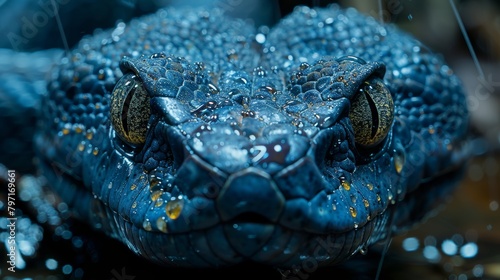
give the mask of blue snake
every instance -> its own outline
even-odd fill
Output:
[[[462,84],[442,58],[410,35],[356,11],[332,5],[324,8],[298,7],[276,25],[263,31],[242,20],[227,17],[221,9],[164,9],[84,38],[50,72],[34,139],[39,169],[51,187],[70,207],[76,215],[94,228],[121,241],[138,255],[161,265],[188,267],[227,267],[248,261],[286,269],[308,262],[322,267],[343,262],[374,244],[406,230],[421,222],[450,195],[462,176],[467,157],[466,146],[469,118]]]

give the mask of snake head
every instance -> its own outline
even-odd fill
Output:
[[[52,74],[43,108],[42,120],[36,138],[41,170],[64,201],[93,226],[126,243],[134,252],[160,264],[202,267],[227,266],[247,261],[288,268],[303,264],[328,265],[344,261],[357,252],[420,220],[452,190],[460,176],[467,155],[462,147],[468,121],[466,103],[460,82],[438,56],[429,52],[414,38],[354,11],[333,6],[325,9],[300,8],[272,28],[257,48],[253,39],[255,30],[245,22],[226,18],[221,11],[166,10],[130,23],[119,36],[104,32],[83,40]]]
[[[117,83],[111,97],[111,119],[115,135],[115,146],[139,166],[148,179],[141,195],[143,207],[137,207],[128,218],[146,231],[176,234],[209,231],[221,233],[228,239],[213,237],[220,242],[228,242],[239,257],[264,258],[258,249],[282,235],[276,233],[319,235],[335,235],[364,226],[384,210],[388,202],[388,195],[381,186],[383,182],[353,178],[357,163],[370,160],[371,164],[380,157],[387,161],[384,153],[390,145],[389,133],[393,120],[393,105],[391,93],[383,83],[385,68],[383,64],[375,62],[368,63],[356,57],[326,58],[311,65],[303,64],[288,74],[257,67],[251,74],[241,70],[227,70],[216,77],[200,63],[190,63],[185,59],[160,53],[138,58],[124,58],[120,64],[124,76]],[[145,182],[138,180],[127,183],[131,186],[137,186]],[[356,241],[359,247],[367,241],[367,236]]]

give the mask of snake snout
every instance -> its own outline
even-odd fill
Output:
[[[216,202],[216,206],[223,221],[261,223],[273,223],[277,221],[283,209],[285,203],[285,199],[283,195],[279,190],[274,182],[267,173],[254,167],[250,167],[233,174],[228,178],[221,190]]]

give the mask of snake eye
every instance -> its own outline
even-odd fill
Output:
[[[122,140],[131,145],[138,145],[144,143],[147,130],[147,127],[150,116],[150,100],[147,92],[139,78],[135,74],[127,73],[116,84],[111,95],[111,121],[115,130]]]
[[[353,126],[355,137],[355,142],[361,146],[369,148],[378,144],[384,140],[390,131],[394,116],[394,107],[393,100],[389,91],[380,78],[373,78],[364,82],[351,102],[351,107],[349,116]]]

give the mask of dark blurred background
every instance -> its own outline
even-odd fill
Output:
[[[224,8],[229,14],[250,20],[256,25],[272,25],[298,5],[324,6],[334,2],[344,7],[354,7],[369,15],[398,26],[413,34],[432,49],[442,54],[451,67],[463,81],[466,88],[472,120],[471,130],[474,155],[471,159],[464,181],[448,203],[429,220],[410,231],[393,239],[383,263],[380,279],[500,279],[500,212],[499,207],[500,151],[500,1],[488,0],[467,0],[454,2],[479,64],[475,64],[449,1],[411,0],[364,1],[360,0],[326,1],[315,0],[309,1],[292,0],[266,1],[220,0],[214,1],[140,0],[43,0],[39,1],[17,0],[0,0],[0,65],[0,83],[7,83],[15,75],[27,75],[25,87],[38,86],[29,82],[42,76],[45,63],[56,58],[65,47],[51,3],[55,2],[59,8],[60,19],[69,48],[83,36],[91,33],[97,28],[110,28],[118,22],[152,12],[162,7],[176,5],[214,5]],[[123,272],[138,279],[148,279],[142,276],[148,270],[166,278],[170,276],[166,270],[151,265],[132,255],[118,243],[102,236],[97,237],[77,221],[52,218],[51,213],[64,218],[68,210],[50,206],[56,198],[43,199],[35,188],[19,197],[27,203],[19,205],[23,220],[18,227],[24,265],[14,274],[8,272],[4,264],[0,265],[0,275],[6,279],[113,279],[119,279]],[[374,279],[383,246],[343,267],[320,270],[312,274],[309,279],[341,278],[346,279]],[[5,133],[0,135],[0,163],[9,164],[8,160],[20,153],[14,148],[18,139],[8,139],[16,125],[3,123]],[[220,278],[240,276],[282,278],[277,270],[238,267],[215,275]],[[28,186],[42,184],[39,180],[29,175],[31,166],[18,174],[20,184]],[[4,241],[7,233],[5,214],[0,219],[0,241]],[[29,54],[51,49],[42,60]],[[5,211],[5,193],[0,192],[0,210]],[[194,271],[180,271],[187,277],[200,277]],[[5,170],[0,167],[0,181],[5,182]],[[30,166],[28,158],[23,158],[24,166]],[[0,246],[0,254],[5,255],[5,246]],[[12,110],[23,109],[15,105]]]

